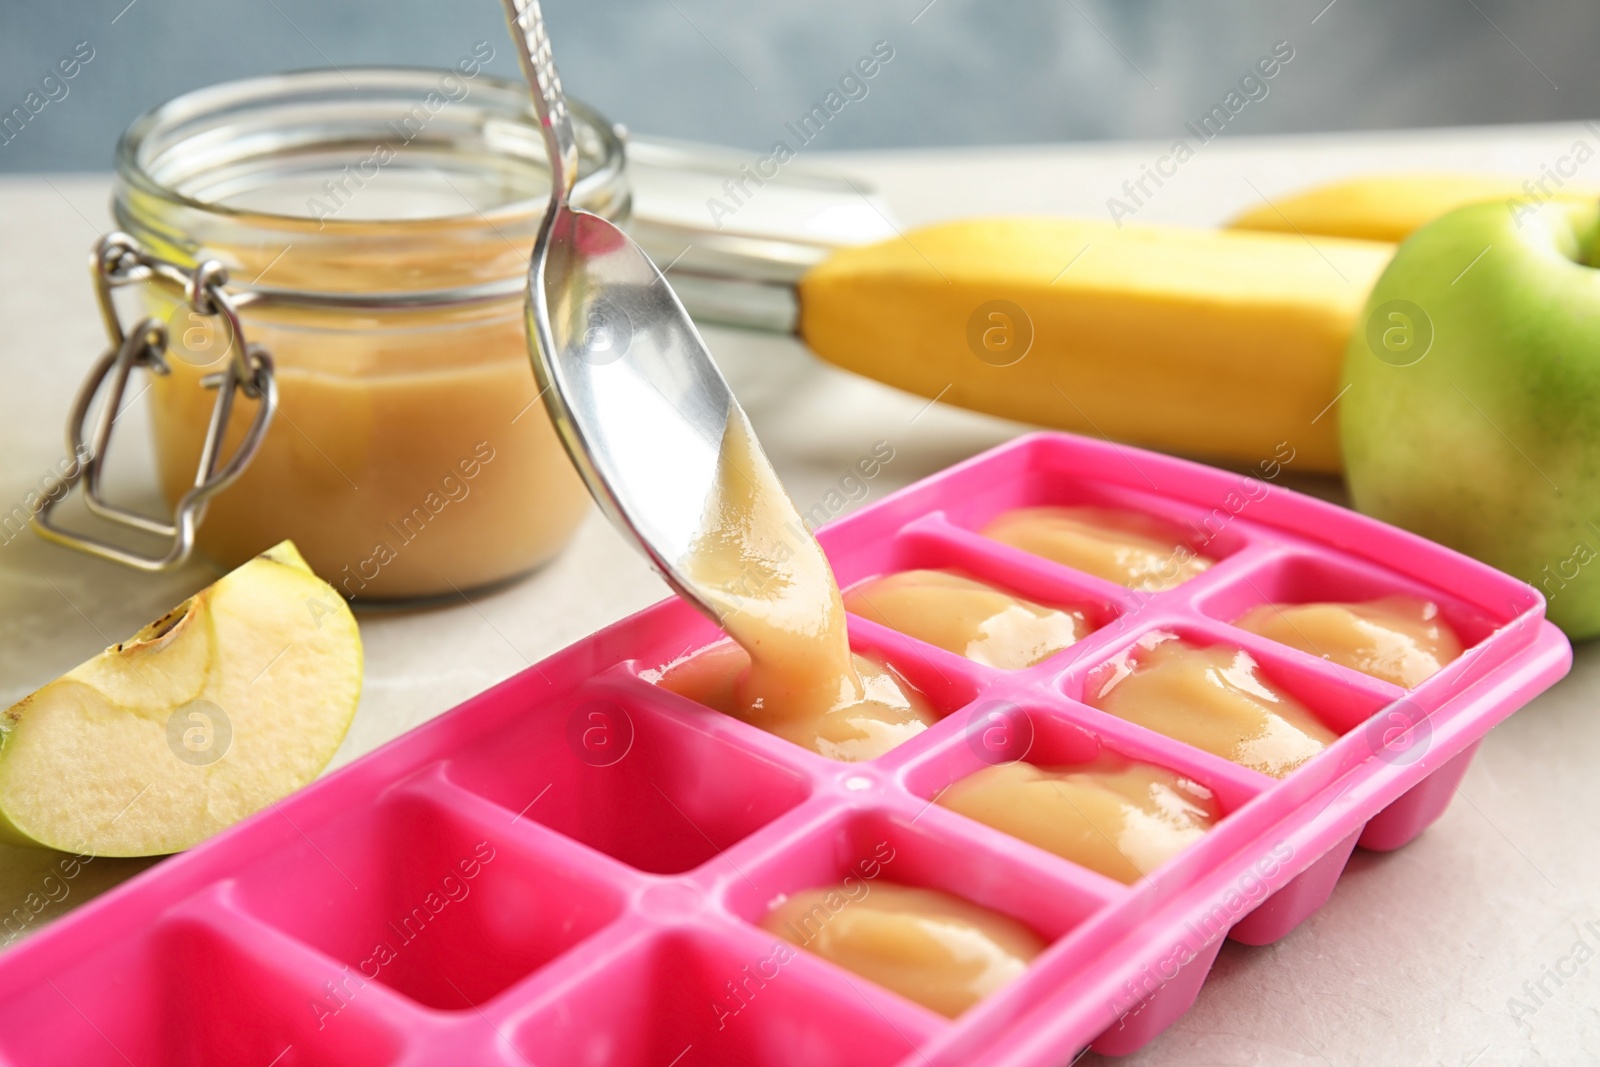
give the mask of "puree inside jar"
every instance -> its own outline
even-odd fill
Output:
[[[199,550],[225,567],[235,567],[279,540],[293,539],[315,571],[351,599],[390,599],[453,594],[520,575],[559,553],[589,509],[589,498],[543,407],[529,362],[520,301],[499,308],[392,313],[362,323],[348,313],[302,308],[243,308],[248,339],[273,354],[279,393],[279,409],[255,457],[238,481],[211,499],[196,535]],[[216,394],[200,380],[225,368],[231,345],[188,348],[189,339],[206,336],[198,330],[173,329],[167,375],[152,376],[149,394],[161,486],[170,504],[192,487]],[[256,412],[256,402],[238,396],[223,453],[231,455]],[[154,314],[173,314],[166,293],[152,293]],[[293,280],[313,285],[326,277],[303,266]],[[350,271],[358,279],[369,265],[359,261]]]
[[[1213,562],[1195,552],[1171,526],[1152,517],[1137,512],[1093,506],[1019,508],[1002,513],[980,531],[985,536],[1049,560],[1143,592],[1157,592],[1172,588],[1209,569]]]
[[[1026,600],[954,572],[942,570],[912,570],[881,577],[858,585],[843,594],[846,608],[854,614],[985,665],[1011,671],[1032,666],[1081,639],[1092,629],[1082,611],[1052,608]]]
[[[1142,637],[1137,646],[1112,663],[1109,673],[1086,695],[1088,703],[1101,710],[1262,773],[1282,778],[1322,751],[1338,737],[1297,700],[1272,684],[1248,652],[1223,645],[1200,647],[1182,640],[1173,634],[1159,631]]]
[[[1360,603],[1263,604],[1247,612],[1234,623],[1242,629],[1406,688],[1413,688],[1462,654],[1462,643],[1433,602],[1410,596],[1394,596]]]
[[[957,1015],[1017,978],[1045,946],[1041,938],[1018,921],[936,890],[876,882],[854,882],[802,891],[775,907],[762,922],[764,928],[798,946],[949,1018]]]
[[[720,625],[741,647],[717,646],[668,669],[660,681],[664,686],[832,758],[851,762],[874,758],[929,726],[937,718],[923,695],[881,663],[851,652],[844,605],[830,565],[764,458],[742,411],[731,412],[721,444],[717,481],[700,533],[679,570],[702,602],[714,608]]]
[[[1211,790],[1166,768],[1105,754],[1089,764],[1045,768],[1021,761],[988,767],[956,782],[937,799],[940,805],[1124,883],[1132,884],[1199,839],[1214,825],[1222,813]]]

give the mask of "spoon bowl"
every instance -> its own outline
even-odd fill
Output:
[[[730,419],[746,419],[682,303],[648,255],[621,230],[601,217],[569,207],[577,160],[570,119],[550,51],[538,0],[503,0],[550,156],[552,196],[529,262],[527,328],[534,368],[548,412],[580,475],[612,523],[631,538],[678,593],[714,620],[719,617],[687,578],[683,566],[703,528],[718,481],[721,446]]]

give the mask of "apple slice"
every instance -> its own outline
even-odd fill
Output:
[[[0,713],[0,839],[102,856],[158,855],[182,850],[308,783],[330,760],[350,725],[360,694],[363,656],[357,623],[341,596],[312,572],[291,542],[284,542],[233,571],[142,630]]]

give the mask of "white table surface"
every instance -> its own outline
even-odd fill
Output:
[[[1194,1009],[1132,1064],[1600,1064],[1600,649],[1580,647],[1573,676],[1489,735],[1448,814],[1419,840],[1394,855],[1356,853],[1328,905],[1285,940],[1265,949],[1226,944]],[[361,708],[335,764],[348,761],[607,623],[666,595],[665,586],[593,512],[570,550],[542,571],[510,588],[428,611],[362,614],[368,671]],[[108,223],[108,180],[100,175],[0,178],[0,499],[8,509],[61,453],[61,423],[79,377],[102,342],[84,265],[87,248]],[[792,340],[710,329],[707,336],[793,496],[803,508],[819,499],[876,440],[890,440],[896,456],[873,485],[871,499],[1017,434],[1023,427],[913,398],[823,365]],[[1138,220],[1213,224],[1261,200],[1340,174],[1387,169],[1483,169],[1535,177],[1581,139],[1600,145],[1600,135],[1577,124],[1277,139],[1230,139],[1209,144],[1139,212]],[[0,547],[0,706],[13,701],[139,627],[213,578],[203,565],[158,578],[135,575],[22,536]],[[1105,199],[1166,149],[1158,143],[815,156],[875,181],[901,221],[910,224],[978,213],[1076,213],[1105,218]],[[55,855],[0,847],[0,915],[35,889]],[[97,859],[40,921],[54,918],[148,864]],[[1581,942],[1598,958],[1561,964],[1571,974],[1520,1024],[1507,1006]],[[141,455],[145,433],[134,416],[126,432],[131,461],[119,475],[135,496],[154,500],[154,478]],[[1600,162],[1589,162],[1579,180],[1600,183]],[[1303,485],[1330,496],[1336,484]]]

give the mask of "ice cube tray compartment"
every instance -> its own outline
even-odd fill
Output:
[[[717,1067],[839,1065],[843,1067],[889,1067],[904,1060],[944,1022],[918,1009],[911,1012],[856,980],[853,988],[816,961],[797,952],[775,957],[773,938],[756,931],[675,929],[642,940],[605,970],[591,973],[567,991],[559,1002],[547,1003],[507,1032],[518,1063],[661,1067],[665,1065]]]
[[[746,921],[756,925],[783,899],[803,890],[840,883],[848,876],[864,888],[864,897],[878,881],[938,890],[1018,920],[1049,942],[1058,939],[1118,894],[1090,880],[1069,879],[1026,856],[993,854],[991,864],[980,867],[964,861],[972,853],[993,853],[987,828],[944,823],[949,814],[926,803],[910,803],[897,793],[893,798],[841,811],[796,835],[783,853],[750,868],[746,878],[728,883],[728,908]]]
[[[676,874],[698,867],[803,801],[810,789],[804,775],[737,742],[724,716],[708,721],[699,706],[638,681],[619,668],[554,702],[543,714],[525,716],[453,757],[443,771],[450,781],[497,804],[507,812],[552,829],[632,867],[652,873]]]
[[[1449,592],[1414,581],[1362,561],[1348,560],[1333,561],[1288,548],[1255,561],[1255,565],[1230,573],[1228,581],[1214,584],[1194,599],[1194,608],[1209,617],[1231,625],[1252,608],[1265,604],[1345,603],[1367,601],[1395,595],[1406,595],[1433,602],[1440,607],[1440,615],[1460,637],[1464,648],[1475,646],[1490,636],[1498,624],[1480,609],[1464,603]],[[1503,612],[1499,622],[1510,621]]]
[[[1087,575],[1057,567],[1045,568],[1022,564],[1006,553],[994,551],[995,543],[985,539],[975,543],[956,528],[941,521],[915,521],[882,541],[871,542],[851,554],[836,576],[843,589],[855,588],[875,578],[917,569],[954,570],[999,589],[1049,607],[1081,611],[1094,630],[1112,622],[1122,610],[1122,598],[1116,587]]]
[[[292,846],[241,871],[232,885],[240,909],[420,1004],[442,1011],[472,1011],[614,920],[622,911],[622,893],[598,870],[520,830],[507,814],[476,809],[416,788],[393,791],[374,806],[305,833],[301,848]]]
[[[124,935],[119,944],[54,974],[14,1002],[0,1045],[0,1062],[153,1067],[202,1067],[222,1063],[271,1063],[321,1067],[380,1067],[397,1062],[406,1045],[417,1042],[402,1012],[380,992],[335,1002],[327,991],[346,981],[339,967],[267,936],[254,938],[248,924],[236,923],[220,889],[208,899],[174,911],[148,932]],[[43,1026],[25,1026],[16,1020],[48,1020]],[[319,1003],[327,1006],[323,1017],[314,1009]]]
[[[1130,760],[1151,764],[1170,770],[1210,790],[1221,809],[1221,817],[1203,841],[1210,838],[1240,810],[1270,787],[1271,780],[1238,765],[1146,731],[1095,731],[1074,708],[1042,704],[997,703],[976,708],[968,726],[958,735],[947,735],[909,762],[901,777],[906,790],[934,805],[951,785],[988,767],[1019,759],[1041,767],[1057,768],[1089,763],[1106,753]],[[1191,855],[1197,850],[1190,847],[1144,879],[1181,883],[1189,866],[1208,863],[1203,850],[1198,860]],[[1078,871],[1070,862],[1017,841],[1015,847],[1037,855],[1044,865],[1064,864]],[[1127,890],[1122,885],[1093,872],[1085,872],[1113,897]],[[965,817],[949,811],[948,816],[967,822]]]
[[[958,466],[938,477],[951,479],[936,495],[935,505],[915,509],[915,514],[885,510],[883,520],[903,524],[909,517],[936,516],[951,528],[981,537],[977,532],[1004,511],[1029,507],[1100,507],[1142,513],[1169,527],[1177,539],[1216,564],[1246,546],[1250,538],[1232,529],[1232,519],[1243,509],[1231,507],[1228,493],[1258,495],[1261,491],[1241,476],[1212,471],[1232,483],[1222,492],[1202,497],[1186,497],[1162,484],[1167,471],[1147,461],[1150,454],[1120,446],[1096,471],[1087,471],[1065,455],[1049,448],[1021,448],[985,467],[981,474]],[[1021,551],[1001,545],[1005,553]],[[850,519],[866,520],[860,512]],[[1248,508],[1248,496],[1238,496]]]
[[[850,643],[854,652],[876,657],[892,667],[927,696],[940,717],[972,700],[983,679],[969,670],[970,661],[916,641],[896,631],[853,616],[849,622]],[[630,652],[630,673],[651,683],[658,682],[669,667],[731,640],[700,614],[679,601],[669,606],[679,625],[659,631],[659,637]],[[928,653],[941,654],[949,660],[937,655],[928,663]],[[679,699],[668,692],[667,696],[675,705]]]
[[[1233,649],[1247,653],[1256,663],[1264,679],[1277,690],[1301,702],[1325,727],[1342,736],[1369,720],[1382,707],[1403,697],[1406,691],[1385,682],[1245,632],[1219,626],[1207,620],[1184,620],[1152,613],[1091,658],[1081,656],[1062,673],[1058,684],[1068,697],[1089,706],[1119,666],[1129,658],[1136,663],[1142,650],[1139,642],[1167,634],[1196,647]],[[1089,714],[1113,717],[1094,708]]]
[[[903,772],[903,783],[912,794],[932,799],[955,782],[989,766],[1021,760],[1043,767],[1060,767],[1091,763],[1103,754],[1161,766],[1203,785],[1215,795],[1225,814],[1242,806],[1272,783],[1260,774],[1148,731],[1097,731],[1077,708],[1057,703],[996,701],[989,705],[977,704],[961,734],[948,734],[919,752]]]
[[[1531,588],[1455,554],[1343,510],[1232,474],[1103,442],[1049,433],[1016,440],[829,525],[819,536],[844,584],[913,567],[952,567],[1042,603],[1092,608],[1096,631],[1027,671],[996,671],[853,617],[852,644],[883,657],[933,698],[943,718],[923,733],[868,764],[831,761],[656,686],[660,668],[722,639],[716,628],[681,602],[666,602],[603,630],[64,918],[0,956],[0,1063],[269,1064],[614,1064],[1059,1065],[1089,1043],[1107,1054],[1138,1049],[1191,1005],[1225,936],[1256,944],[1280,938],[1327,898],[1353,846],[1397,848],[1440,815],[1483,733],[1565,672],[1571,653]],[[1012,985],[950,1022],[802,951],[772,972],[776,940],[756,925],[782,895],[840,879],[882,844],[894,852],[877,877],[941,889],[1022,920],[1050,945]],[[934,804],[941,788],[998,758],[1081,763],[1104,749],[1180,771],[1216,792],[1225,815],[1199,842],[1127,887]],[[1152,628],[1240,647],[1344,736],[1281,782],[1099,712],[1081,701],[1091,674]],[[1232,627],[1239,611],[1265,599],[1347,599],[1426,590],[1473,648],[1411,694]],[[973,531],[1010,506],[1080,503],[1136,508],[1181,526],[1217,565],[1170,591],[1140,594],[985,539]]]

